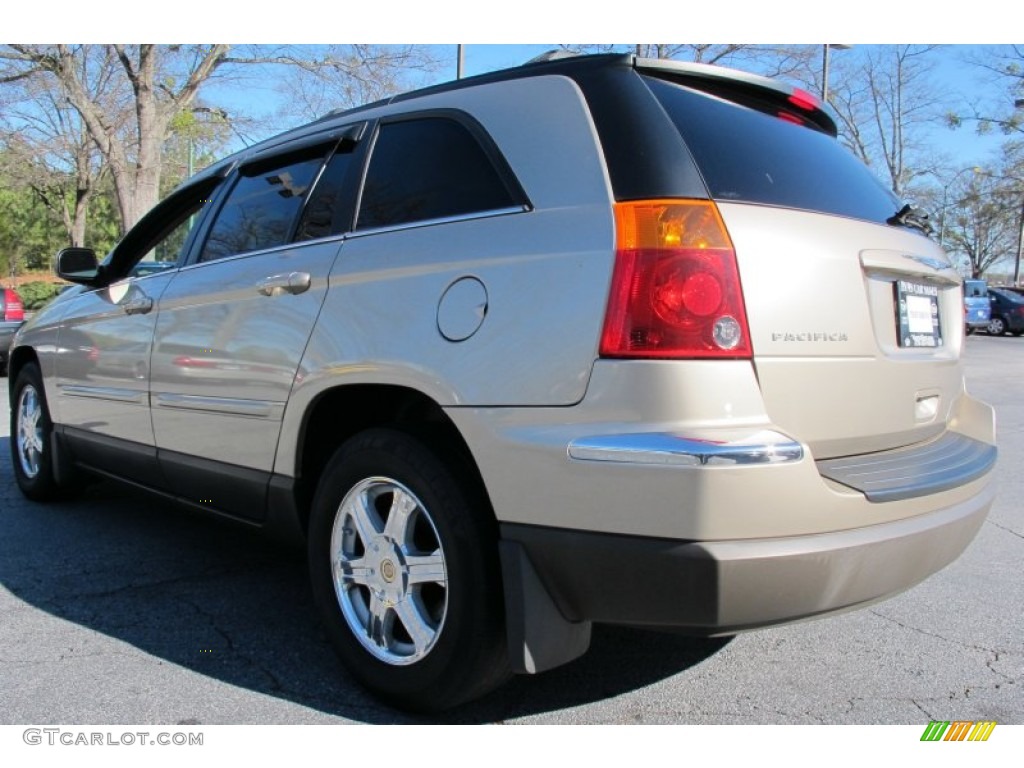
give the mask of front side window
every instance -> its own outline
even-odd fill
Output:
[[[176,226],[164,237],[147,250],[131,270],[131,274],[135,276],[142,276],[172,268],[177,264],[189,235],[198,217],[199,207],[188,212]]]
[[[177,191],[154,208],[133,228],[125,236],[108,255],[105,261],[105,269],[112,279],[119,279],[126,276],[141,276],[175,267],[183,258],[190,233],[204,216],[204,208],[210,201],[222,179],[215,177]]]
[[[356,229],[392,226],[415,222],[507,208],[517,205],[516,200],[487,153],[468,128],[452,119],[440,117],[424,117],[381,125],[365,178]]]
[[[249,171],[243,170],[212,227],[199,261],[210,261],[228,256],[280,246],[289,241],[293,225],[321,165],[323,157],[318,156],[269,168],[265,166]]]

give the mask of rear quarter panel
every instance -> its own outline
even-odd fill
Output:
[[[579,89],[566,77],[547,77],[496,84],[401,103],[403,113],[442,108],[465,110],[489,132],[531,201],[529,211],[357,234],[347,239],[332,272],[328,296],[300,368],[287,410],[276,471],[291,474],[303,413],[322,391],[344,384],[382,383],[404,386],[423,392],[443,406],[566,406],[582,400],[597,350],[614,256],[614,232],[609,181],[592,121]],[[466,340],[448,341],[437,326],[442,296],[460,278],[472,278],[485,286],[486,307],[462,307],[464,313],[481,312],[480,328]]]

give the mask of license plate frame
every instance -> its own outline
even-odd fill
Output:
[[[894,282],[896,328],[898,345],[902,348],[937,348],[943,345],[939,299],[940,292],[937,286],[911,280],[899,279]]]

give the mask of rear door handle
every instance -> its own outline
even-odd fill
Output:
[[[294,294],[299,294],[309,289],[311,282],[311,274],[304,272],[290,272],[292,273],[274,275],[262,279],[257,286],[260,294],[267,296],[277,296],[285,293]]]

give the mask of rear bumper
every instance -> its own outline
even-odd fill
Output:
[[[795,621],[861,606],[905,590],[952,562],[969,544],[984,521],[994,493],[990,483],[967,501],[927,514],[898,521],[837,532],[785,538],[689,542],[510,524],[502,524],[502,539],[521,545],[556,606],[567,620],[679,628],[697,634],[724,634]]]

